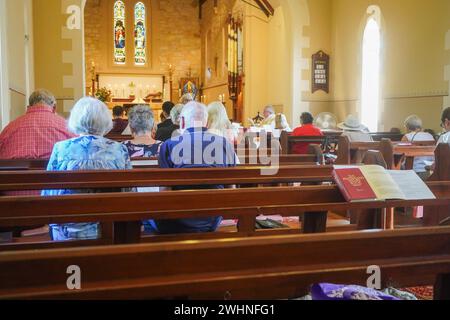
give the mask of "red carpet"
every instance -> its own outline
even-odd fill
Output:
[[[428,286],[426,287],[418,287],[402,289],[402,291],[405,291],[413,294],[420,300],[433,300],[433,286]]]

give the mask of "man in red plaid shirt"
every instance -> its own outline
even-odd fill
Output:
[[[56,99],[51,93],[45,90],[39,90],[30,95],[29,104],[26,114],[12,122],[0,133],[0,159],[49,159],[51,155],[55,143],[75,137],[67,130],[66,120],[56,114]]]

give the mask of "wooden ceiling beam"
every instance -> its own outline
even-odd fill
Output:
[[[205,4],[207,0],[198,0],[199,2],[199,19],[202,19],[202,14],[203,16],[202,12],[202,8],[203,4]]]
[[[270,3],[269,4],[268,0],[254,0],[255,2],[258,6],[264,13],[267,17],[273,16],[274,14],[274,10]]]

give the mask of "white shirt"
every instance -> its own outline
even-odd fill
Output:
[[[373,142],[373,140],[372,136],[368,133],[360,131],[344,131],[342,135],[342,136],[346,136],[348,137],[350,142]]]
[[[450,144],[450,131],[442,135],[441,136],[438,142],[438,144],[443,143],[445,143]]]
[[[413,170],[418,173],[427,171],[426,169],[427,163],[434,162],[434,157],[430,156],[426,156],[428,157],[415,157],[414,161]],[[405,135],[405,136],[409,142],[420,141],[434,141],[434,137],[430,134],[426,132],[411,132]]]

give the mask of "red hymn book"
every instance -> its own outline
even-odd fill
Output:
[[[333,176],[346,201],[350,202],[354,201],[373,200],[378,199],[375,193],[359,168],[350,168],[348,169],[341,169],[333,171]]]

